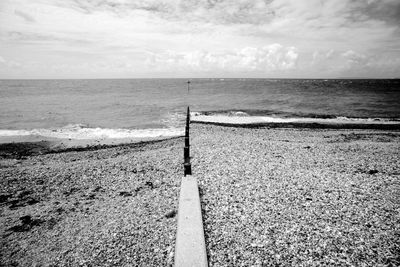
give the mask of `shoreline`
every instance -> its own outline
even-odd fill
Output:
[[[113,139],[91,140],[81,140],[46,138],[38,137],[34,139],[20,138],[5,140],[0,138],[0,158],[19,158],[28,156],[32,156],[44,154],[50,154],[68,152],[88,151],[118,147],[137,147],[164,141],[182,138],[182,136],[175,136],[173,137],[147,138],[133,139]]]
[[[102,149],[124,146],[141,145],[167,140],[183,138],[183,135],[140,138],[109,138],[87,139],[55,138],[36,135],[29,135],[25,136],[4,136],[0,137],[0,158],[16,158],[49,153],[59,153],[71,151],[84,151]],[[318,130],[322,129],[331,130],[371,130],[392,131],[396,132],[400,131],[400,123],[370,123],[366,122],[358,123],[351,122],[341,123],[336,121],[334,122],[296,121],[284,121],[264,122],[265,118],[256,116],[244,117],[192,115],[190,124],[195,125],[211,125],[223,127],[257,129],[293,129]]]
[[[365,129],[388,130],[400,130],[400,122],[396,121],[385,121],[363,120],[358,120],[324,119],[300,118],[290,119],[256,116],[243,116],[207,115],[192,115],[191,119],[191,123],[198,124],[205,124],[229,127],[254,128],[298,128],[321,129]]]

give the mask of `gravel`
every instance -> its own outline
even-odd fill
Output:
[[[194,124],[191,129],[193,174],[198,177],[201,195],[206,242],[210,266],[400,266],[400,252],[400,133],[368,130],[247,129]]]
[[[60,153],[12,158],[8,157],[0,160],[0,263],[6,266],[172,266],[176,231],[176,214],[180,182],[182,174],[181,150],[183,138],[146,144],[116,147],[89,151],[72,151]]]
[[[192,169],[199,182],[209,266],[400,266],[400,260],[400,133],[375,130],[253,129],[191,124],[191,137]],[[14,155],[9,150],[0,161],[0,266],[173,266],[179,188],[182,175],[183,137],[154,143],[39,155]],[[28,153],[32,153],[40,148],[35,147]]]

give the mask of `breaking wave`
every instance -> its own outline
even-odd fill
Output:
[[[0,130],[0,136],[4,136],[8,137],[15,136],[41,136],[50,138],[67,139],[75,139],[79,140],[90,139],[113,139],[136,138],[147,138],[170,137],[183,135],[184,131],[180,128],[168,128],[146,129],[121,129],[99,128],[91,128],[81,124],[74,124],[73,125],[69,125],[60,128],[46,129],[18,130]]]
[[[274,113],[270,111],[260,111],[262,110],[252,111],[228,110],[226,111],[215,111],[191,112],[192,121],[197,122],[223,123],[230,124],[246,124],[269,123],[310,123],[333,124],[361,124],[359,125],[368,124],[381,125],[387,124],[400,125],[400,120],[397,118],[354,118],[343,116],[307,114]]]

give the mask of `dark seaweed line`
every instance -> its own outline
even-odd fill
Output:
[[[244,124],[234,123],[207,122],[202,121],[191,121],[191,123],[204,124],[222,126],[226,127],[249,128],[299,128],[322,129],[363,129],[386,130],[393,130],[397,131],[400,130],[400,124],[357,124],[355,123],[347,124],[334,123],[336,124],[322,123],[305,123],[301,122],[279,123],[272,123],[268,122],[264,123],[248,123]]]

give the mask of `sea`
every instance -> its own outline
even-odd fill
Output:
[[[225,79],[204,79],[180,79],[113,79],[61,80],[0,80],[0,136],[22,136],[33,135],[57,138],[85,139],[106,138],[165,137],[183,134],[186,111],[189,105],[192,112],[210,116],[224,114],[230,116],[261,116],[273,118],[312,118],[346,120],[400,121],[400,80],[396,79],[327,79]]]

